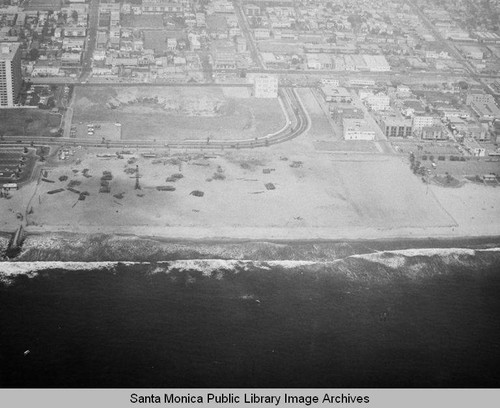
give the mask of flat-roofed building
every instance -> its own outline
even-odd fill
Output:
[[[413,121],[412,125],[414,130],[419,130],[425,127],[430,127],[434,125],[437,119],[430,115],[415,115],[412,121]]]
[[[466,104],[470,106],[473,102],[478,103],[493,103],[495,102],[494,98],[491,94],[485,93],[469,93],[466,98]]]
[[[367,123],[362,119],[354,119],[344,118],[342,122],[343,126],[343,134],[345,140],[375,140],[375,131],[369,127]]]
[[[426,127],[422,129],[421,138],[425,140],[444,140],[448,139],[448,135],[446,131],[443,127],[439,126],[433,126],[431,127]]]
[[[0,43],[0,108],[7,107],[13,107],[17,102],[18,96],[22,86],[21,63],[20,43]]]
[[[490,103],[472,102],[470,106],[474,113],[478,116],[480,120],[485,121],[492,121],[495,119],[500,119],[500,110],[495,103]]]
[[[254,96],[258,98],[278,98],[278,77],[273,75],[257,75],[253,77],[254,89]]]
[[[385,117],[380,121],[380,126],[382,130],[387,137],[409,137],[413,135],[412,119],[393,117]]]
[[[352,103],[352,97],[349,91],[342,87],[338,87],[331,85],[325,85],[321,87],[321,92],[326,102],[343,103],[348,103],[348,104]]]
[[[179,13],[183,13],[184,9],[184,5],[179,2],[177,2],[170,0],[143,0],[141,8],[142,13],[149,14]]]
[[[360,120],[364,119],[364,111],[361,109],[348,106],[331,105],[330,111],[332,117],[337,124],[342,125],[344,119],[356,119]]]

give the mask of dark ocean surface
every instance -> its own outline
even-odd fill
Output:
[[[259,246],[260,260],[197,260],[137,263],[55,262],[52,255],[49,263],[29,263],[29,244],[14,262],[0,262],[0,387],[157,387],[161,388],[250,387],[328,387],[500,387],[500,252],[494,243],[470,242],[467,248],[401,248],[403,244],[378,244],[385,249],[369,252],[366,244],[323,244],[319,247],[291,251],[308,260],[264,259],[267,249],[275,257],[276,247]],[[239,249],[242,254],[255,254],[252,248]]]

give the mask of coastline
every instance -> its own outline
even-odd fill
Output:
[[[4,261],[21,262],[54,261],[77,262],[157,262],[179,260],[219,259],[224,260],[279,261],[291,260],[320,262],[337,260],[348,256],[398,250],[417,249],[462,248],[473,249],[500,248],[500,235],[470,237],[451,236],[426,238],[421,237],[358,239],[279,239],[213,239],[209,237],[198,239],[175,239],[171,237],[124,234],[84,234],[72,232],[58,232],[44,233],[40,232],[29,234],[25,237],[21,251],[15,258],[9,259],[4,256]]]

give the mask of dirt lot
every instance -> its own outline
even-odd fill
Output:
[[[309,131],[310,136],[316,140],[342,140],[342,135],[339,131],[335,131],[322,108],[311,90],[307,88],[302,88],[297,91],[301,98],[305,108],[307,110],[311,120],[311,127]]]
[[[53,129],[58,129],[61,121],[61,116],[58,114],[52,114],[45,110],[33,109],[0,109],[0,135],[11,136],[20,136],[24,135],[31,136],[54,136],[49,132]]]
[[[208,136],[212,139],[250,139],[278,131],[286,123],[278,99],[257,99],[251,98],[247,88],[235,89],[225,93],[221,87],[118,87],[114,88],[82,87],[76,90],[73,123],[117,122],[122,124],[122,140],[137,140],[152,139],[169,141],[189,139],[205,140]]]

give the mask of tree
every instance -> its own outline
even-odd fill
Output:
[[[31,61],[36,61],[38,59],[39,55],[40,54],[38,49],[36,48],[32,48],[29,52],[28,56]]]
[[[78,12],[75,10],[74,10],[71,15],[72,18],[75,22],[78,21]]]

